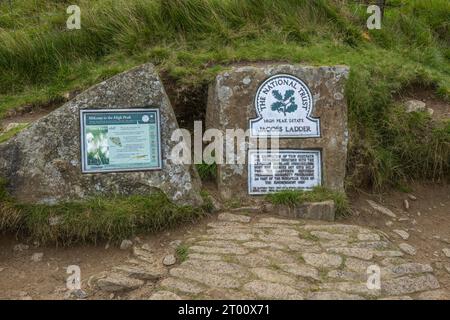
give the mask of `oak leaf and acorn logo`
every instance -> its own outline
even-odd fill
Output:
[[[294,90],[286,90],[283,96],[278,90],[274,90],[273,89],[272,94],[277,101],[273,103],[272,103],[271,107],[272,111],[276,111],[281,112],[286,116],[286,113],[290,113],[294,112],[298,109],[298,105],[295,103]]]

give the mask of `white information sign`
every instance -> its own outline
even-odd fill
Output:
[[[278,192],[284,190],[309,190],[316,186],[321,185],[321,150],[280,150],[276,151],[268,150],[249,150],[248,155],[248,192],[252,195],[258,195]]]
[[[250,134],[252,137],[267,136],[278,136],[281,138],[301,138],[320,137],[320,119],[312,118],[311,114],[313,110],[313,97],[308,87],[303,81],[296,77],[288,74],[279,74],[266,79],[260,86],[256,94],[254,102],[257,114],[257,118],[250,120]]]

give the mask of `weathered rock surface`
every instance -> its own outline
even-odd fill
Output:
[[[38,262],[42,261],[44,254],[45,253],[40,252],[39,253],[35,253],[31,256],[31,260],[34,262]]]
[[[406,111],[409,112],[413,112],[424,111],[426,108],[426,103],[423,102],[423,101],[412,99],[414,100],[409,100],[405,102]]]
[[[450,293],[446,290],[441,290],[443,289],[440,290],[426,291],[419,294],[417,298],[419,299],[417,300],[449,300],[450,298]]]
[[[177,295],[169,291],[159,291],[151,295],[149,299],[150,300],[181,300],[181,298]]]
[[[309,295],[307,299],[310,300],[366,300],[362,297],[357,295],[345,293],[346,292],[332,291],[326,291],[324,292],[316,292]]]
[[[287,264],[280,264],[279,267],[286,272],[290,273],[294,275],[299,276],[306,278],[310,278],[314,280],[319,280],[319,274],[317,269],[311,266],[301,264],[289,263]]]
[[[283,205],[274,205],[272,210],[279,213],[280,216],[303,219],[321,220],[328,221],[335,221],[335,214],[336,210],[334,201],[328,200],[329,201],[313,202],[306,202],[302,204],[298,205],[294,207]]]
[[[353,257],[365,260],[371,260],[373,257],[373,253],[372,251],[368,249],[357,248],[337,247],[339,248],[331,248],[326,251],[328,251],[334,253],[341,254],[347,256]]]
[[[400,245],[399,243],[399,248],[404,252],[410,255],[414,255],[416,254],[416,250],[413,246],[406,243],[401,243]]]
[[[181,279],[170,277],[165,279],[159,284],[163,287],[168,289],[169,290],[173,290],[180,291],[185,293],[194,294],[198,294],[206,290],[205,289],[205,288],[196,283],[192,281],[186,281]]]
[[[25,244],[18,244],[14,246],[13,249],[14,252],[21,252],[29,249],[29,246]]]
[[[200,205],[202,201],[199,195],[200,185],[199,177],[192,166],[175,164],[169,159],[172,147],[178,143],[170,140],[173,130],[178,129],[177,121],[162,84],[152,64],[146,64],[115,76],[85,91],[63,106],[32,124],[13,138],[0,146],[0,175],[8,180],[7,186],[12,195],[22,202],[39,203],[54,203],[62,201],[82,199],[93,196],[119,194],[125,195],[134,194],[150,194],[159,189],[175,202],[182,204]],[[135,172],[100,174],[81,174],[80,127],[79,110],[84,109],[109,109],[148,108],[151,107],[160,108],[161,117],[161,133],[163,170]]]
[[[450,248],[443,248],[442,251],[446,257],[450,258]]]
[[[394,213],[389,209],[371,200],[367,200],[368,204],[375,210],[390,217],[395,218],[396,218],[396,214]]]
[[[224,217],[228,220],[237,220],[234,216],[223,215],[220,222],[209,223],[207,230],[191,236],[190,240],[183,241],[188,247],[188,254],[185,260],[178,265],[167,268],[163,267],[160,274],[154,275],[155,262],[161,267],[163,258],[149,248],[135,247],[134,251],[139,260],[132,266],[115,267],[113,272],[97,281],[105,291],[129,291],[120,294],[126,298],[175,299],[276,299],[341,300],[386,299],[398,300],[409,299],[446,299],[447,295],[445,285],[440,286],[431,265],[416,262],[414,257],[402,253],[390,239],[390,235],[383,235],[384,242],[374,230],[354,225],[322,223],[304,225],[304,221],[283,219],[254,215],[248,222],[224,221]],[[220,230],[220,226],[235,235],[256,235],[254,240],[242,240],[238,237],[231,239],[210,239],[210,230]],[[380,271],[380,286],[369,286],[370,274],[374,274],[376,270]],[[146,280],[145,285],[134,280]]]
[[[314,103],[311,117],[320,118],[320,138],[299,139],[287,138],[280,139],[280,148],[301,149],[322,149],[323,175],[323,185],[331,189],[342,191],[344,178],[347,153],[348,134],[347,127],[347,107],[344,95],[344,87],[349,71],[348,67],[342,66],[331,66],[315,67],[296,65],[260,65],[254,66],[235,67],[218,75],[214,83],[210,86],[206,119],[206,127],[217,129],[225,133],[227,129],[241,129],[245,132],[249,127],[249,120],[257,117],[256,109],[253,102],[259,86],[269,77],[278,74],[289,74],[297,77],[305,83],[311,91]],[[247,190],[248,176],[247,164],[223,164],[218,166],[218,173],[217,177],[219,192],[223,199],[248,197],[247,192],[235,192],[239,190]]]
[[[238,288],[240,285],[238,280],[234,278],[229,276],[213,274],[195,270],[184,268],[174,268],[170,270],[170,274],[175,277],[178,277],[192,280],[212,287],[227,288]]]
[[[389,277],[396,277],[410,274],[429,273],[433,272],[433,268],[430,265],[417,263],[407,263],[403,264],[392,266],[383,270],[382,271],[383,275]]]
[[[155,281],[161,278],[167,273],[165,269],[152,265],[153,266],[141,265],[133,266],[129,266],[123,265],[125,266],[118,266],[113,269],[121,272],[125,274],[129,277],[141,280],[146,280]]]
[[[279,272],[280,271],[275,271],[268,268],[254,268],[250,270],[250,271],[254,274],[260,279],[266,281],[272,282],[289,285],[295,283],[295,278]]]
[[[426,103],[425,103],[422,101],[413,99],[405,102],[404,105],[406,109],[406,112],[410,113],[413,112],[422,112],[426,111],[427,112],[431,115],[433,115],[434,111],[433,109],[429,108],[427,108]]]
[[[163,260],[163,264],[166,266],[170,266],[176,263],[176,257],[172,254],[165,256]]]
[[[404,230],[396,229],[394,229],[393,232],[395,233],[404,240],[407,240],[409,237],[410,236],[409,233]]]
[[[324,253],[320,254],[310,253],[306,253],[302,255],[306,263],[319,268],[337,268],[341,265],[343,260],[340,256],[336,255],[328,254]]]
[[[304,296],[297,290],[289,286],[276,283],[256,280],[249,283],[244,286],[244,290],[254,294],[260,298],[267,299],[275,299],[298,300],[303,300]]]
[[[361,241],[378,241],[380,240],[380,236],[378,234],[372,233],[361,233],[356,237]]]
[[[86,299],[89,295],[84,291],[80,289],[75,289],[77,290],[72,290],[67,293],[67,295],[69,298],[82,299]]]
[[[250,222],[251,218],[249,216],[233,214],[229,213],[221,213],[218,217],[219,220],[224,221],[237,222],[246,223]]]
[[[439,289],[440,286],[438,280],[432,275],[429,274],[413,278],[407,276],[386,281],[382,282],[382,289],[386,294],[393,295],[400,295],[412,293],[420,291],[424,291],[436,289]]]
[[[131,240],[125,239],[121,242],[120,249],[123,250],[127,250],[131,248],[132,248],[133,244],[133,242]]]
[[[113,273],[104,278],[98,279],[97,285],[101,290],[109,292],[117,292],[136,289],[143,285],[144,281],[138,279],[134,279],[117,273]]]

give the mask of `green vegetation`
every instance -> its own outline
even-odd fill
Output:
[[[366,1],[344,0],[78,0],[81,9],[81,29],[69,31],[65,29],[67,1],[33,0],[11,0],[11,7],[6,0],[0,3],[0,116],[8,110],[25,104],[38,105],[60,100],[67,92],[81,89],[141,63],[152,62],[170,79],[177,82],[177,86],[201,87],[230,64],[248,61],[283,61],[312,64],[347,64],[352,68],[346,91],[349,109],[350,144],[347,188],[396,186],[409,179],[448,179],[450,175],[450,133],[448,124],[439,124],[422,115],[408,115],[396,106],[395,97],[409,87],[431,87],[443,99],[450,101],[450,69],[449,26],[450,2],[446,0],[389,0],[381,30],[367,30]]]
[[[345,194],[329,190],[324,187],[315,187],[312,191],[297,191],[291,190],[283,191],[267,195],[266,198],[267,200],[276,205],[285,205],[293,207],[300,205],[306,202],[319,202],[329,200],[333,200],[335,204],[336,208],[336,214],[342,216],[346,216],[349,212],[349,205],[348,200]]]
[[[159,231],[183,222],[191,222],[205,214],[205,211],[187,206],[178,206],[170,202],[165,195],[158,193],[148,196],[139,196],[104,198],[96,198],[81,202],[62,203],[57,205],[22,205],[16,204],[6,191],[4,183],[0,183],[0,231],[19,232],[23,235],[28,235],[33,239],[42,243],[58,243],[64,245],[69,245],[80,242],[96,242],[102,240],[117,242],[139,233]]]
[[[200,194],[203,200],[202,210],[207,213],[211,213],[214,211],[215,207],[212,199],[211,196],[207,190],[203,189],[200,192]]]
[[[215,179],[216,179],[217,171],[217,166],[215,163],[211,164],[201,163],[203,164],[197,164],[196,167],[201,179],[206,181],[211,180],[211,181]]]
[[[28,126],[28,124],[21,124],[16,127],[3,133],[0,133],[0,143],[2,143],[8,140],[24,129],[24,128]]]
[[[381,185],[389,183],[389,181],[382,181],[388,177],[394,181],[404,181],[408,179],[410,173],[415,173],[426,172],[429,178],[437,180],[445,175],[448,177],[450,173],[450,119],[437,123],[433,123],[428,113],[422,112],[405,113],[401,106],[391,106],[385,113],[379,130],[383,133],[385,140],[386,148],[377,153],[379,164],[376,171],[374,169],[375,180]]]
[[[186,260],[188,256],[188,246],[184,244],[182,244],[178,246],[175,251],[177,259],[180,262],[182,262]]]

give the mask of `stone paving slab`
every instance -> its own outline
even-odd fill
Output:
[[[134,289],[143,284],[145,279],[153,283],[155,290],[148,298],[153,299],[266,299],[322,300],[326,299],[339,300],[386,299],[425,299],[436,296],[442,296],[439,283],[433,273],[433,268],[429,265],[415,262],[414,257],[403,252],[384,234],[379,231],[353,225],[348,225],[287,219],[267,216],[251,216],[235,212],[219,214],[217,221],[208,224],[207,230],[189,235],[189,241],[182,244],[188,249],[183,261],[169,268],[168,273],[158,272],[156,276],[148,271],[150,267],[155,268],[155,259],[150,251],[138,248],[133,251],[141,263],[130,268],[121,267],[99,280],[98,286],[110,291],[128,290],[130,299]],[[380,272],[380,286],[374,287],[373,270]],[[129,277],[123,271],[131,271],[135,278]],[[145,269],[139,274],[139,266]]]

